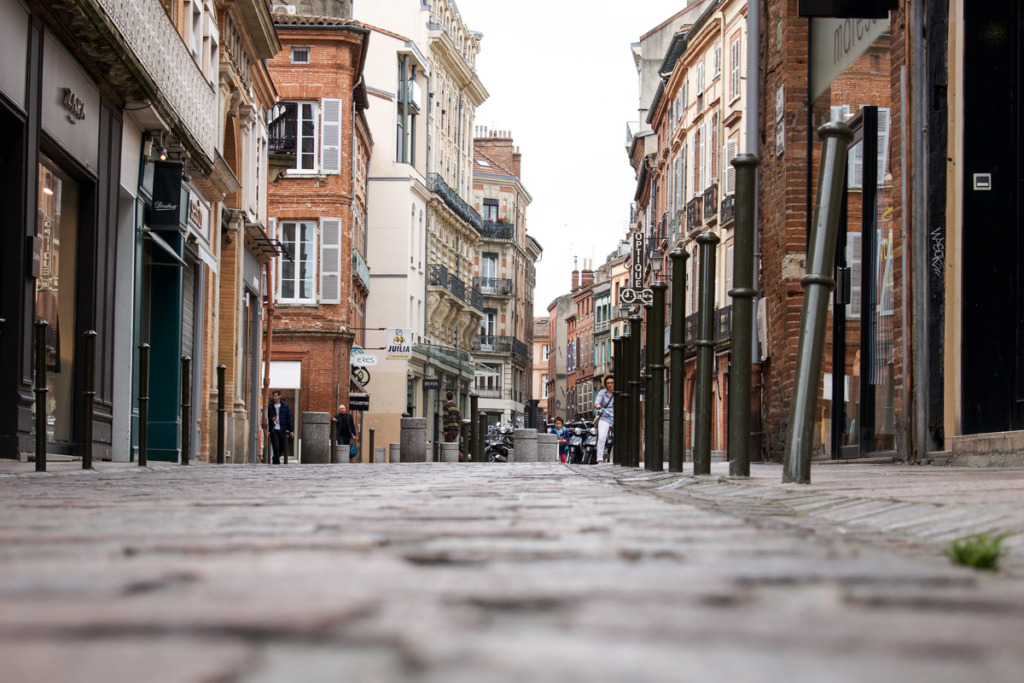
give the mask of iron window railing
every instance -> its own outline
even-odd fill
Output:
[[[493,295],[508,296],[513,294],[513,280],[506,278],[496,278],[474,277],[473,281],[473,285],[485,295]]]
[[[730,195],[723,198],[721,202],[721,208],[720,215],[722,226],[731,223],[735,217],[735,195]]]
[[[727,306],[716,310],[715,317],[715,341],[719,341],[731,338],[731,322],[732,306]]]
[[[705,222],[715,217],[717,213],[718,205],[718,183],[713,183],[703,192],[703,215]]]
[[[686,221],[687,233],[703,226],[702,197],[695,197],[686,204]]]
[[[515,226],[513,223],[493,221],[483,221],[478,230],[481,237],[492,239],[513,240],[515,237]]]
[[[470,206],[459,196],[457,192],[448,186],[439,174],[432,173],[428,175],[428,191],[438,195],[453,212],[475,228],[479,233],[482,229],[484,222],[478,212]]]

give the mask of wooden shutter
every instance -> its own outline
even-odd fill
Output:
[[[321,104],[321,171],[325,174],[340,174],[341,170],[342,107],[342,101],[338,99],[322,99]]]
[[[858,232],[847,232],[847,249],[846,260],[850,270],[850,302],[846,307],[846,319],[857,319],[861,318],[862,280],[862,235]]]
[[[724,144],[723,159],[723,168],[722,172],[723,182],[723,195],[727,196],[735,193],[736,174],[736,170],[731,162],[737,156],[738,142],[735,140],[729,140]]]
[[[341,302],[341,220],[337,218],[321,218],[320,223],[320,241],[321,245],[320,254],[320,304],[336,304]]]

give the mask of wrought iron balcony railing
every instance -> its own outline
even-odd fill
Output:
[[[686,228],[688,232],[698,229],[703,226],[702,197],[695,197],[686,204]]]
[[[480,335],[473,338],[473,350],[479,352],[485,352],[501,354],[510,354],[518,356],[525,360],[529,360],[529,351],[525,343],[512,336]]]
[[[470,297],[469,304],[476,310],[482,312],[483,310],[483,295],[481,291],[475,287],[470,290]]]
[[[506,278],[496,278],[474,277],[473,281],[473,285],[485,295],[509,296],[513,294],[513,280]]]
[[[731,338],[731,322],[732,306],[727,306],[716,310],[715,317],[715,341],[719,341]]]
[[[515,226],[513,223],[493,221],[483,221],[481,227],[477,229],[482,238],[492,239],[511,240],[515,239]]]
[[[692,344],[697,341],[698,321],[698,313],[689,314],[685,319],[685,325],[684,344]]]
[[[482,229],[484,222],[478,212],[470,206],[459,196],[457,192],[448,186],[439,174],[431,172],[428,176],[428,191],[438,195],[449,208],[457,215],[475,228],[479,233]]]
[[[446,267],[441,264],[429,264],[429,284],[435,286],[448,287],[449,275]]]
[[[722,225],[726,225],[732,222],[735,217],[735,195],[730,195],[723,198],[721,202],[721,207],[720,216]]]
[[[703,214],[705,222],[715,217],[718,209],[718,183],[713,183],[703,192]]]

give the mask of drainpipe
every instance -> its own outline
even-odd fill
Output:
[[[264,374],[262,392],[262,401],[260,421],[264,432],[264,453],[269,446],[269,429],[266,410],[269,400],[270,372],[272,349],[272,339],[274,304],[274,295],[273,270],[271,266],[272,261],[268,260],[265,264],[265,269],[267,285],[266,304],[266,318],[267,322],[266,343],[264,362]]]
[[[752,414],[756,416],[755,434],[751,434],[751,458],[760,459],[763,448],[764,419],[761,414],[763,386],[759,364],[761,356],[760,347],[767,341],[759,339],[758,314],[759,279],[761,259],[759,227],[760,223],[759,205],[760,201],[760,170],[755,168],[753,182],[753,271],[751,285],[754,295],[750,300],[752,309],[751,356],[750,361],[754,367],[753,381],[758,390],[752,393]],[[760,92],[760,39],[761,31],[760,0],[747,0],[747,18],[746,63],[747,67],[745,113],[747,152],[760,158],[759,114]]]

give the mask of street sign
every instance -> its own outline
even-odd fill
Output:
[[[403,328],[386,328],[386,334],[385,347],[387,359],[411,359],[411,354],[412,329]]]
[[[368,411],[370,406],[369,397],[369,393],[349,393],[349,410],[356,411]]]
[[[619,303],[622,305],[640,305],[649,303],[653,303],[653,291],[649,288],[626,287],[619,290]]]
[[[645,262],[644,235],[639,229],[633,232],[631,239],[631,259],[630,276],[632,288],[638,289],[642,289],[643,285]]]
[[[441,384],[441,380],[438,378],[425,378],[422,383],[425,390],[435,390],[440,389]]]

